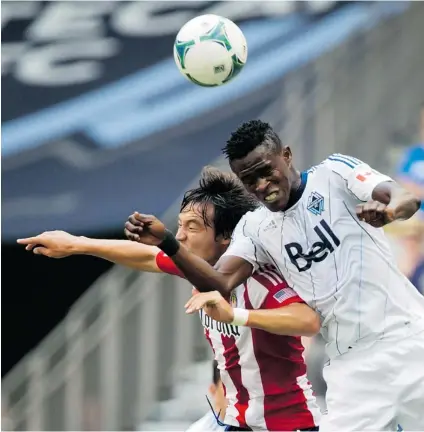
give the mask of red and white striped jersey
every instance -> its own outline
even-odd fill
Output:
[[[219,367],[228,402],[225,423],[242,427],[249,427],[255,430],[285,431],[310,428],[319,425],[320,412],[306,376],[306,367],[303,356],[303,348],[300,337],[280,336],[258,329],[243,326],[239,327],[215,321],[201,311],[200,316],[206,337],[212,348]],[[270,265],[257,270],[246,283],[233,290],[230,299],[231,306],[248,309],[266,309],[279,308],[302,300]],[[156,260],[159,268],[167,273],[184,277],[171,259],[160,252]]]

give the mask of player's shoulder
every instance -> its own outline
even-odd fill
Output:
[[[339,153],[335,153],[328,156],[321,164],[324,169],[337,172],[341,170],[354,170],[355,168],[364,164],[364,162],[352,156]]]
[[[256,226],[270,216],[271,212],[267,208],[261,204],[255,210],[247,212],[241,219],[238,224],[239,229],[245,230],[249,230]]]
[[[310,168],[308,171],[308,176],[312,178],[328,178],[328,177],[337,179],[341,177],[342,178],[347,179],[352,173],[357,171],[357,167],[364,167],[364,162],[352,156],[339,153],[335,153],[330,155],[319,164]]]

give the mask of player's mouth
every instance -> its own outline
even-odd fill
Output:
[[[277,199],[279,195],[279,191],[275,191],[271,192],[264,197],[264,201],[268,203],[272,203],[273,202]]]

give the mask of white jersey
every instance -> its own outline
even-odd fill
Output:
[[[197,432],[218,431],[226,431],[226,425],[222,426],[218,424],[217,420],[212,411],[210,411],[200,419],[191,425],[185,432]]]
[[[246,214],[239,223],[234,233],[232,242],[225,255],[233,255],[241,257],[248,261],[257,269],[259,265],[272,264],[277,267],[288,283],[306,303],[319,313],[322,319],[322,334],[327,343],[327,354],[332,357],[342,354],[356,345],[382,339],[402,337],[424,330],[424,299],[398,269],[383,230],[375,228],[357,218],[355,208],[357,204],[371,199],[372,191],[379,183],[392,180],[355,158],[334,153],[319,165],[302,174],[302,183],[295,205],[283,212],[272,212],[264,207]]]

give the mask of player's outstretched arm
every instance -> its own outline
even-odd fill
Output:
[[[42,255],[52,258],[62,258],[74,255],[92,255],[126,267],[142,271],[151,272],[163,272],[158,266],[156,257],[160,251],[157,247],[139,244],[126,240],[117,240],[97,239],[75,236],[64,231],[48,231],[36,236],[17,240],[18,243],[26,246],[26,250],[31,251],[35,254]]]
[[[223,298],[218,291],[206,293],[195,293],[185,306],[187,314],[192,314],[197,312],[201,309],[214,320],[235,325],[241,325],[259,329],[279,335],[294,336],[313,336],[319,332],[320,328],[320,320],[318,314],[305,304],[301,303],[293,303],[276,308],[251,310],[232,308],[228,302]]]
[[[225,296],[236,287],[248,279],[252,272],[252,265],[243,259],[233,256],[224,256],[217,265],[215,269],[205,261],[192,253],[183,245],[178,242],[170,231],[166,230],[165,225],[152,215],[143,215],[137,212],[131,215],[125,226],[125,233],[128,239],[136,242],[158,246],[163,252],[167,254],[190,282],[201,292],[216,291],[221,293]]]

